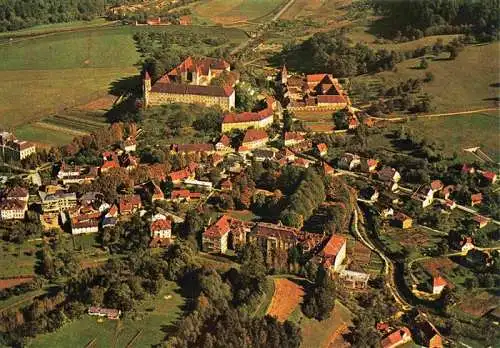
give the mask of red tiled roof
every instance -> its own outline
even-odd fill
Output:
[[[171,193],[171,199],[183,198],[187,198],[190,197],[190,191],[186,189],[181,189],[183,190],[173,190]]]
[[[330,166],[330,165],[325,162],[323,164],[323,170],[326,175],[328,175],[334,173],[334,168]]]
[[[139,195],[126,195],[128,196],[124,196],[120,197],[119,204],[120,211],[121,213],[125,212],[129,212],[133,210],[134,208],[138,208],[141,207],[141,199]]]
[[[222,135],[218,142],[227,147],[229,147],[231,143],[231,139],[226,135],[224,135],[226,134]]]
[[[9,199],[7,200],[3,199],[5,200],[0,201],[0,210],[25,210],[27,206],[26,202],[16,199]]]
[[[325,77],[328,77],[328,74],[324,73],[319,73],[321,74],[310,74],[306,76],[306,79],[307,83],[318,83],[322,81]]]
[[[479,203],[482,202],[483,196],[482,198],[482,193],[478,193],[476,194],[472,194],[471,197],[471,201],[475,203]]]
[[[337,104],[346,103],[346,98],[345,100],[344,96],[338,95],[318,95],[317,98],[318,103],[326,103]]]
[[[175,76],[179,73],[188,72],[195,72],[200,73],[204,75],[208,75],[209,69],[224,70],[230,67],[229,63],[222,59],[213,58],[207,57],[203,57],[196,59],[190,56],[175,68],[170,71],[167,75],[171,75]]]
[[[156,231],[167,230],[171,230],[171,221],[169,220],[159,219],[161,220],[155,220],[151,225],[151,231]]]
[[[321,252],[321,256],[328,258],[336,257],[336,256],[339,252],[346,242],[346,238],[341,236],[336,235],[332,235],[331,237]]]
[[[389,347],[393,347],[396,344],[402,341],[404,341],[406,337],[411,337],[411,333],[409,329],[407,327],[403,327],[391,333],[385,337],[380,342],[383,348]]]
[[[230,220],[231,218],[227,215],[223,215],[219,220],[208,228],[207,228],[203,234],[204,237],[211,238],[219,238],[230,231]]]
[[[28,190],[24,188],[19,186],[15,186],[5,191],[4,194],[7,198],[25,198],[30,195]]]
[[[290,140],[296,140],[301,141],[305,140],[304,136],[301,134],[297,132],[285,132],[284,137],[285,141]]]
[[[209,152],[214,151],[214,147],[212,144],[204,143],[200,143],[196,144],[178,144],[173,147],[179,152]]]
[[[401,212],[399,212],[394,215],[394,220],[401,221],[401,222],[405,221],[409,219],[411,219],[411,217],[410,217],[405,214]]]
[[[267,134],[264,130],[260,129],[248,129],[245,134],[243,141],[243,144],[250,142],[256,141],[257,140],[261,140],[268,139],[268,135]]]
[[[229,97],[234,92],[233,88],[229,86],[225,87],[214,86],[212,85],[208,86],[198,85],[191,85],[175,83],[165,83],[159,81],[153,85],[150,92],[162,93],[190,95],[189,94],[209,96],[220,97]]]
[[[489,171],[486,171],[482,173],[483,177],[486,179],[491,182],[494,181],[497,176],[497,174],[493,172]]]
[[[190,177],[190,173],[187,169],[183,169],[175,172],[171,172],[169,175],[172,181],[175,181],[188,178]]]
[[[317,149],[321,152],[327,151],[328,148],[326,144],[324,143],[319,143],[321,144],[317,144]]]
[[[433,278],[433,287],[447,286],[446,285],[448,284],[446,280],[442,277],[440,276],[438,276]]]
[[[268,113],[248,112],[245,112],[241,113],[229,113],[225,115],[223,120],[223,124],[234,123],[253,122],[260,121],[272,116],[272,113]]]
[[[443,184],[441,180],[435,180],[433,181],[432,181],[430,185],[432,190],[434,191],[442,189],[444,185]]]
[[[473,218],[474,221],[480,224],[486,223],[489,222],[489,218],[485,217],[481,215],[475,215]]]
[[[264,237],[273,237],[282,240],[297,240],[299,234],[299,230],[295,228],[279,225],[267,223],[263,223],[261,222],[254,226],[254,231],[257,236]]]
[[[372,167],[377,166],[379,161],[375,159],[368,159],[367,162],[368,167]]]

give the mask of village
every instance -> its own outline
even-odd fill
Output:
[[[497,186],[497,174],[488,163],[481,168],[481,162],[465,163],[455,170],[461,182],[456,182],[448,174],[406,183],[400,171],[409,172],[403,163],[397,170],[376,153],[369,157],[347,149],[335,155],[331,136],[294,128],[293,112],[332,112],[346,128],[334,131],[356,137],[361,130],[377,128],[379,121],[353,106],[339,79],[327,73],[291,74],[284,65],[271,82],[275,94],[259,96],[258,106],[250,111],[236,112],[238,74],[225,59],[204,57],[187,57],[181,64],[153,82],[148,70],[143,71],[141,108],[148,109],[174,103],[195,103],[224,110],[217,135],[209,143],[171,143],[165,153],[170,161],[142,161],[144,149],[156,146],[143,141],[145,131],[135,124],[122,126],[110,145],[99,148],[101,157],[96,165],[77,165],[63,160],[52,163],[51,176],[30,175],[28,181],[8,181],[0,202],[1,223],[8,225],[37,215],[44,231],[57,231],[74,236],[96,234],[102,239],[117,232],[119,227],[137,223],[145,225],[148,232],[146,244],[151,250],[167,249],[189,237],[203,255],[231,261],[248,245],[258,245],[268,269],[278,273],[293,273],[295,263],[320,265],[345,292],[371,292],[373,280],[384,279],[392,301],[402,310],[412,309],[417,301],[441,303],[453,284],[439,269],[420,278],[413,275],[411,267],[405,277],[397,273],[396,264],[403,264],[384,237],[374,230],[376,225],[397,235],[403,245],[426,229],[438,235],[445,235],[436,222],[452,214],[470,222],[470,235],[454,234],[444,252],[437,253],[484,260],[486,266],[498,259],[496,247],[483,239],[476,245],[477,231],[500,225],[499,221],[485,215],[478,208],[485,204],[480,188]],[[413,341],[409,327],[388,325],[387,317],[376,323],[382,348],[395,347]],[[3,156],[11,161],[21,161],[36,151],[36,147],[5,132],[0,137]],[[432,322],[422,314],[425,336],[418,338],[420,344],[429,347],[442,347],[449,343]],[[88,307],[88,315],[118,319],[121,314],[120,308]],[[186,232],[194,219],[192,213],[202,216],[200,228]],[[375,256],[386,270],[383,274],[369,265]],[[102,242],[105,250],[113,250],[116,244]],[[417,256],[430,259],[434,250]],[[434,223],[426,222],[425,214],[433,215]],[[469,189],[463,190],[463,181],[469,182]],[[316,177],[322,188],[316,191]],[[222,84],[214,85],[211,80],[221,80]]]

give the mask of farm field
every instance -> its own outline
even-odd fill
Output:
[[[88,103],[105,97],[110,91],[112,83],[137,74],[136,64],[139,59],[132,37],[134,33],[140,30],[154,30],[170,32],[175,35],[180,31],[191,31],[208,35],[224,33],[228,39],[224,45],[236,44],[247,37],[242,30],[211,27],[186,27],[172,26],[156,28],[125,26],[113,26],[74,32],[66,32],[24,39],[0,45],[0,78],[4,82],[0,89],[0,127],[13,128],[67,108]]]
[[[443,150],[446,154],[452,156],[455,152],[461,161],[473,161],[476,157],[462,150],[465,148],[478,146],[491,157],[500,161],[500,142],[498,139],[498,127],[500,120],[500,116],[495,113],[475,113],[462,115],[428,118],[420,117],[412,118],[408,122],[404,123],[389,124],[386,130],[379,133],[371,135],[367,138],[369,147],[401,152],[399,148],[392,143],[389,135],[395,130],[404,127],[424,136],[430,142],[435,142],[443,146]]]
[[[282,322],[286,320],[302,301],[304,295],[304,291],[302,287],[296,283],[288,279],[282,278],[274,278],[274,293],[266,314],[277,318],[277,320]]]
[[[30,347],[42,348],[47,347],[83,347],[95,339],[94,347],[147,347],[161,343],[166,334],[163,330],[174,323],[181,313],[181,308],[184,303],[184,298],[180,295],[178,285],[169,281],[156,297],[145,300],[137,310],[138,320],[127,318],[115,321],[107,320],[100,322],[97,318],[86,315],[81,319],[71,322],[59,330],[53,333],[41,335],[34,339]]]
[[[402,252],[404,248],[409,251],[412,257],[422,256],[423,249],[436,245],[442,238],[442,236],[422,228],[414,227],[413,228],[404,230],[390,226],[385,226],[380,232],[380,236],[379,238],[381,241],[391,253],[397,253]]]
[[[423,92],[429,94],[432,98],[432,104],[435,108],[434,112],[451,112],[495,107],[495,100],[499,97],[500,89],[494,85],[498,83],[497,74],[497,61],[494,57],[499,57],[500,42],[491,44],[470,46],[465,48],[456,59],[451,61],[444,58],[440,58],[436,60],[428,59],[429,66],[425,70],[417,69],[421,59],[411,59],[398,64],[396,72],[390,71],[381,72],[374,75],[365,75],[354,78],[353,81],[362,81],[368,83],[374,90],[382,86],[386,87],[395,85],[410,78],[418,78],[423,79],[426,72],[431,72],[434,76],[433,81],[423,84]]]
[[[226,25],[235,24],[239,22],[253,21],[260,22],[266,17],[276,12],[287,0],[235,0],[231,1],[223,0],[206,0],[194,6],[193,11],[195,16],[199,17],[199,20],[204,20],[210,23],[214,23]]]
[[[353,315],[343,304],[337,301],[329,319],[318,321],[314,319],[310,319],[304,316],[299,307],[292,314],[289,319],[297,324],[301,327],[301,332],[303,337],[303,341],[301,347],[306,348],[328,348],[335,342],[335,347],[341,347],[345,343],[341,334],[346,331],[351,322]]]

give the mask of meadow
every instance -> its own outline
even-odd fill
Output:
[[[193,32],[208,35],[217,35],[223,32],[228,39],[223,45],[236,44],[247,37],[243,31],[236,29],[225,29],[218,27],[186,27],[172,26],[157,28],[126,26],[107,26],[98,28],[90,28],[73,32],[62,32],[17,39],[0,44],[0,79],[5,82],[0,87],[0,127],[11,129],[79,105],[83,105],[107,95],[110,91],[113,83],[138,73],[137,63],[139,59],[132,36],[135,32],[145,30],[165,31],[177,35],[183,32]],[[36,140],[41,131],[35,126],[20,129],[19,134],[33,134]],[[67,136],[62,135],[61,140],[51,136],[41,136],[53,145],[67,141]]]
[[[236,24],[242,22],[262,22],[271,15],[278,11],[281,6],[285,4],[286,0],[235,0],[231,1],[223,0],[207,0],[193,6],[194,17],[197,17],[198,21],[204,21],[208,23],[214,23],[226,25]]]
[[[37,336],[29,346],[38,348],[67,347],[84,347],[93,341],[93,347],[147,347],[159,344],[163,341],[169,328],[181,316],[184,299],[179,293],[180,289],[174,282],[167,282],[158,295],[144,300],[135,311],[136,320],[128,317],[116,321],[110,320],[100,320],[95,317],[84,315],[81,319],[73,321],[55,332]]]

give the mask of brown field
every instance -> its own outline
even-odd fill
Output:
[[[275,291],[270,305],[266,314],[276,317],[278,321],[285,321],[299,304],[302,300],[304,293],[303,288],[294,282],[283,278],[274,279],[275,285]]]
[[[77,107],[77,109],[87,111],[91,111],[106,110],[111,108],[117,97],[109,94],[105,96],[91,101],[83,105]]]
[[[309,122],[311,123],[306,122],[306,126],[312,130],[310,131],[317,132],[332,132],[336,129],[335,128],[332,123],[314,122]]]
[[[33,280],[33,276],[28,276],[26,277],[17,277],[5,279],[0,279],[0,289],[5,289],[29,282]]]
[[[422,261],[422,264],[425,270],[430,274],[445,274],[457,267],[449,258],[445,257],[437,257],[439,258],[434,258]]]
[[[471,315],[476,317],[480,317],[484,315],[491,310],[498,306],[498,298],[486,292],[482,292],[471,298],[467,298],[462,302],[458,304],[458,308],[464,312]]]
[[[370,249],[361,243],[356,241],[353,253],[353,258],[360,264],[367,264],[370,262],[371,254],[372,253]]]

